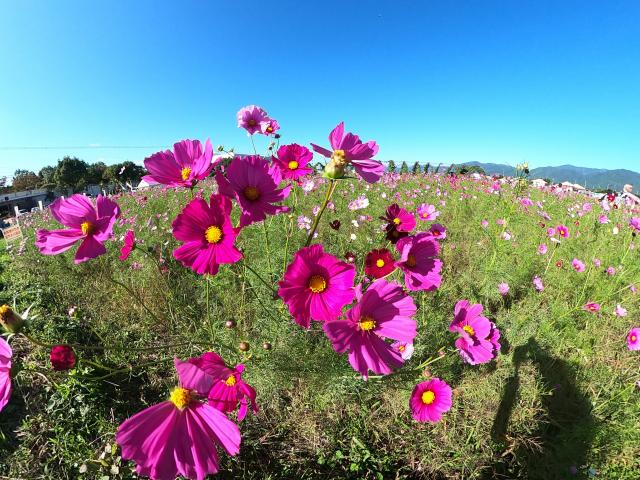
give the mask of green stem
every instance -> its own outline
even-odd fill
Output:
[[[263,231],[265,242],[265,248],[266,252],[269,271],[269,275],[270,281],[273,277],[274,273],[272,264],[271,257],[268,232],[266,224],[266,218],[262,223]]]
[[[254,274],[275,296],[276,292],[272,286],[259,275],[255,270],[245,263],[244,262],[244,267],[246,268]]]
[[[337,184],[335,180],[331,179],[329,183],[323,204],[320,211],[316,217],[304,247],[308,247],[311,243],[313,239],[315,233],[318,227],[319,222],[328,204],[335,189]]]

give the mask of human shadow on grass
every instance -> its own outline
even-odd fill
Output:
[[[494,463],[483,478],[490,479],[525,478],[549,480],[571,478],[587,478],[586,460],[595,432],[596,422],[591,412],[592,407],[588,397],[577,389],[575,382],[575,371],[568,362],[552,356],[541,347],[533,337],[527,343],[514,348],[513,352],[514,374],[507,380],[499,407],[492,427],[492,437],[495,442],[507,445],[509,421],[516,405],[520,383],[520,367],[529,361],[536,369],[545,392],[552,392],[543,396],[542,401],[545,418],[540,420],[536,430],[525,438],[514,442],[503,451],[501,458]]]

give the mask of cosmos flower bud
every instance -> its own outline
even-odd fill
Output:
[[[22,327],[24,323],[24,319],[11,308],[7,304],[0,306],[0,325],[7,331],[13,333],[18,333]]]
[[[344,177],[345,171],[345,163],[337,162],[333,159],[328,162],[324,169],[325,177],[333,179],[339,179]]]
[[[67,345],[57,345],[52,347],[50,354],[50,361],[52,366],[54,370],[59,371],[64,371],[72,369],[76,363],[76,357],[75,353],[71,347]]]

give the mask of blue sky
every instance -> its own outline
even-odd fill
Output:
[[[640,169],[640,2],[634,1],[394,1],[251,2],[69,1],[0,1],[0,175],[11,175],[16,168],[38,169],[68,154],[93,162],[140,161],[158,148],[184,138],[211,138],[213,143],[248,151],[248,139],[235,125],[235,112],[245,104],[259,104],[282,124],[283,142],[326,144],[329,131],[342,119],[349,130],[380,143],[379,158],[437,163],[472,161],[507,163],[529,162],[533,166],[572,164],[594,167]],[[94,148],[31,150],[6,149],[32,146]],[[149,146],[137,149],[110,149],[106,146]]]

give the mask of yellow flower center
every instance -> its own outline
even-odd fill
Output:
[[[8,320],[13,317],[13,311],[8,305],[4,304],[4,305],[0,306],[0,320],[4,320],[4,321]]]
[[[189,179],[191,172],[191,168],[187,167],[186,167],[181,170],[181,177],[183,181],[185,181]]]
[[[384,260],[383,259],[379,259],[376,261],[376,265],[378,268],[382,268],[385,264]]]
[[[182,410],[186,407],[191,403],[192,397],[191,392],[187,389],[180,387],[176,387],[171,391],[169,400],[179,409]]]
[[[313,275],[309,280],[308,286],[310,290],[314,293],[320,293],[326,290],[327,283],[324,277],[320,275]]]
[[[413,254],[409,254],[405,263],[406,263],[407,266],[411,267],[415,267],[416,265],[416,260],[414,255]]]
[[[236,385],[237,381],[234,375],[232,374],[233,375],[229,375],[224,382],[227,386],[232,387]]]
[[[635,343],[637,340],[637,336],[634,334],[633,333],[630,337],[631,342]]]
[[[463,328],[464,331],[468,334],[472,336],[475,335],[475,330],[469,325],[465,325]]]
[[[436,229],[432,230],[433,237],[434,236],[439,236],[441,232],[439,230]]]
[[[81,224],[81,230],[84,235],[88,235],[92,234],[94,230],[94,226],[92,222],[88,221],[86,221]]]
[[[297,169],[299,165],[297,161],[293,160],[288,163],[288,168],[292,170],[293,170]]]
[[[360,329],[364,331],[369,331],[375,328],[376,324],[374,320],[370,317],[367,316],[363,316],[360,321],[359,324]]]
[[[435,400],[435,394],[432,390],[427,390],[422,394],[421,398],[422,402],[426,405],[428,405],[432,404]]]
[[[255,126],[257,122],[256,121],[255,119],[249,119],[248,122],[247,122],[249,126]]]
[[[400,352],[402,352],[407,348],[404,345],[400,345],[398,348],[399,353]]]
[[[266,128],[266,132],[268,133],[272,133],[273,131],[273,127],[269,126]]]
[[[394,218],[393,222],[395,225],[399,225],[401,222],[401,220],[400,219],[396,217],[397,218]]]
[[[331,159],[335,164],[338,168],[342,166],[346,163],[345,152],[344,150],[340,149],[333,151],[333,153]]]
[[[244,195],[247,199],[252,201],[256,200],[260,197],[260,193],[258,189],[253,186],[249,186],[244,189]]]
[[[221,229],[217,226],[211,226],[206,229],[205,234],[206,241],[212,244],[215,244],[219,242],[222,238],[222,233]]]

